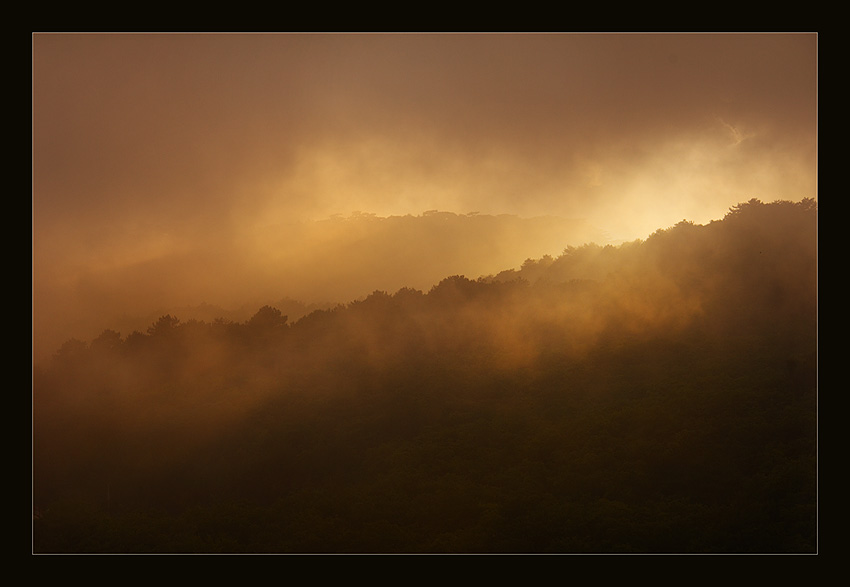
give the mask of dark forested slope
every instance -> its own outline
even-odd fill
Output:
[[[585,245],[486,279],[446,278],[427,292],[404,288],[391,295],[380,291],[346,306],[312,313],[291,324],[276,308],[264,307],[245,323],[187,321],[164,315],[144,333],[105,332],[89,343],[68,340],[48,367],[33,369],[33,547],[36,552],[816,552],[817,289],[816,208],[813,201],[764,203],[754,200],[733,208],[723,220],[702,226],[684,222],[622,247]]]

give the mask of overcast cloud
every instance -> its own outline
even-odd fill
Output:
[[[756,197],[766,201],[817,197],[817,36],[813,34],[704,35],[570,34],[457,35],[423,34],[346,35],[300,34],[83,35],[35,34],[33,38],[33,269],[35,325],[69,311],[58,299],[137,294],[141,305],[152,279],[168,298],[170,278],[161,271],[176,259],[218,259],[198,270],[237,274],[266,256],[256,235],[276,226],[324,220],[336,214],[418,215],[429,210],[528,217],[555,216],[584,220],[616,239],[633,240],[686,218],[701,223],[722,217],[731,205]],[[130,289],[100,287],[106,280],[146,265],[132,274],[137,281]],[[311,253],[286,240],[281,244],[303,260]],[[186,262],[176,283],[186,282]]]

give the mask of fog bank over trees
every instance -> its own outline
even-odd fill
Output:
[[[138,332],[107,328],[89,340],[69,339],[33,374],[33,551],[37,552],[561,552],[817,553],[817,207],[814,200],[762,202],[754,199],[733,207],[723,219],[702,226],[685,221],[624,245],[578,244],[471,278],[459,273],[443,275],[430,286],[377,287],[367,296],[292,318],[278,307],[263,304],[246,319],[190,319],[166,313]],[[435,214],[412,220],[357,218],[355,222],[410,228],[434,221],[474,226],[477,217]],[[393,260],[390,236],[401,232],[389,227],[382,236],[360,244],[371,254],[386,241],[384,259]],[[350,251],[339,260],[343,266],[361,253]],[[466,232],[446,230],[448,243]]]
[[[80,259],[77,273],[67,274],[52,270],[48,263],[41,263],[34,270],[34,357],[40,361],[70,337],[91,339],[106,327],[123,331],[142,330],[159,315],[178,312],[183,319],[211,320],[220,316],[243,322],[261,305],[285,303],[292,320],[319,307],[324,308],[362,298],[376,289],[394,291],[402,287],[427,289],[449,274],[463,274],[475,277],[518,266],[525,258],[558,253],[565,245],[605,241],[605,234],[582,221],[555,217],[521,218],[513,215],[461,214],[433,211],[417,215],[381,217],[364,213],[334,217],[319,221],[290,223],[271,220],[240,237],[205,240],[190,247],[175,242],[171,247],[130,254],[117,249],[113,260]],[[218,308],[218,316],[209,315],[211,307]],[[304,309],[298,310],[293,303],[304,303]]]

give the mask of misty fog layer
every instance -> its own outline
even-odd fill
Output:
[[[477,277],[520,265],[527,258],[559,253],[568,244],[579,245],[588,242],[605,242],[606,235],[584,222],[554,217],[522,218],[510,215],[457,214],[433,211],[418,215],[383,217],[364,213],[312,222],[269,223],[237,242],[214,243],[200,250],[163,249],[131,265],[112,264],[59,276],[44,268],[34,274],[34,353],[37,361],[45,359],[69,338],[92,338],[107,327],[121,331],[143,330],[160,315],[180,311],[183,319],[212,319],[225,316],[243,322],[262,305],[284,303],[293,320],[317,305],[327,307],[361,298],[376,290],[395,291],[403,287],[427,289],[451,273]],[[210,315],[210,305],[218,309],[219,315]]]
[[[33,376],[33,451],[34,549],[38,552],[815,552],[817,547],[816,438],[817,330],[817,210],[813,199],[764,203],[754,199],[733,207],[722,220],[702,225],[685,221],[624,245],[578,245],[478,279],[449,274],[427,289],[376,290],[367,297],[290,320],[278,307],[262,305],[247,320],[184,320],[170,314],[158,317],[144,332],[121,333],[109,328],[90,341],[69,340]],[[428,221],[459,219],[435,214]]]
[[[230,312],[291,298],[306,304],[345,303],[377,289],[428,288],[447,274],[477,276],[518,266],[525,258],[559,254],[564,247],[603,239],[574,234],[573,228],[490,220],[492,235],[481,229],[489,217],[576,218],[616,241],[633,240],[686,218],[701,224],[720,218],[730,206],[753,197],[796,200],[817,195],[817,34],[34,34],[32,39],[33,308],[35,356],[40,360],[70,336],[88,339],[121,320],[121,331],[145,328],[139,318],[206,303]],[[337,223],[359,211],[388,220],[373,224],[388,238],[394,227],[412,236],[438,220],[399,220],[431,210],[480,214],[455,234],[429,233],[419,245],[396,234],[396,243],[357,242],[365,222]],[[454,248],[458,264],[437,262],[442,246]],[[560,243],[549,237],[564,230]],[[406,270],[423,265],[422,275]]]

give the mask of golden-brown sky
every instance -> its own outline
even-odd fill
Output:
[[[462,214],[542,216],[582,219],[616,239],[638,239],[685,218],[701,223],[722,217],[731,205],[756,197],[766,201],[817,197],[817,35],[813,34],[246,34],[33,34],[33,282],[35,335],[83,306],[123,311],[121,300],[135,297],[136,311],[146,304],[237,303],[237,286],[274,271],[274,260],[295,258],[306,268],[317,237],[301,239],[305,224],[359,211],[384,217],[440,210]],[[308,273],[294,271],[290,281],[310,280]],[[218,286],[230,292],[215,299]]]

